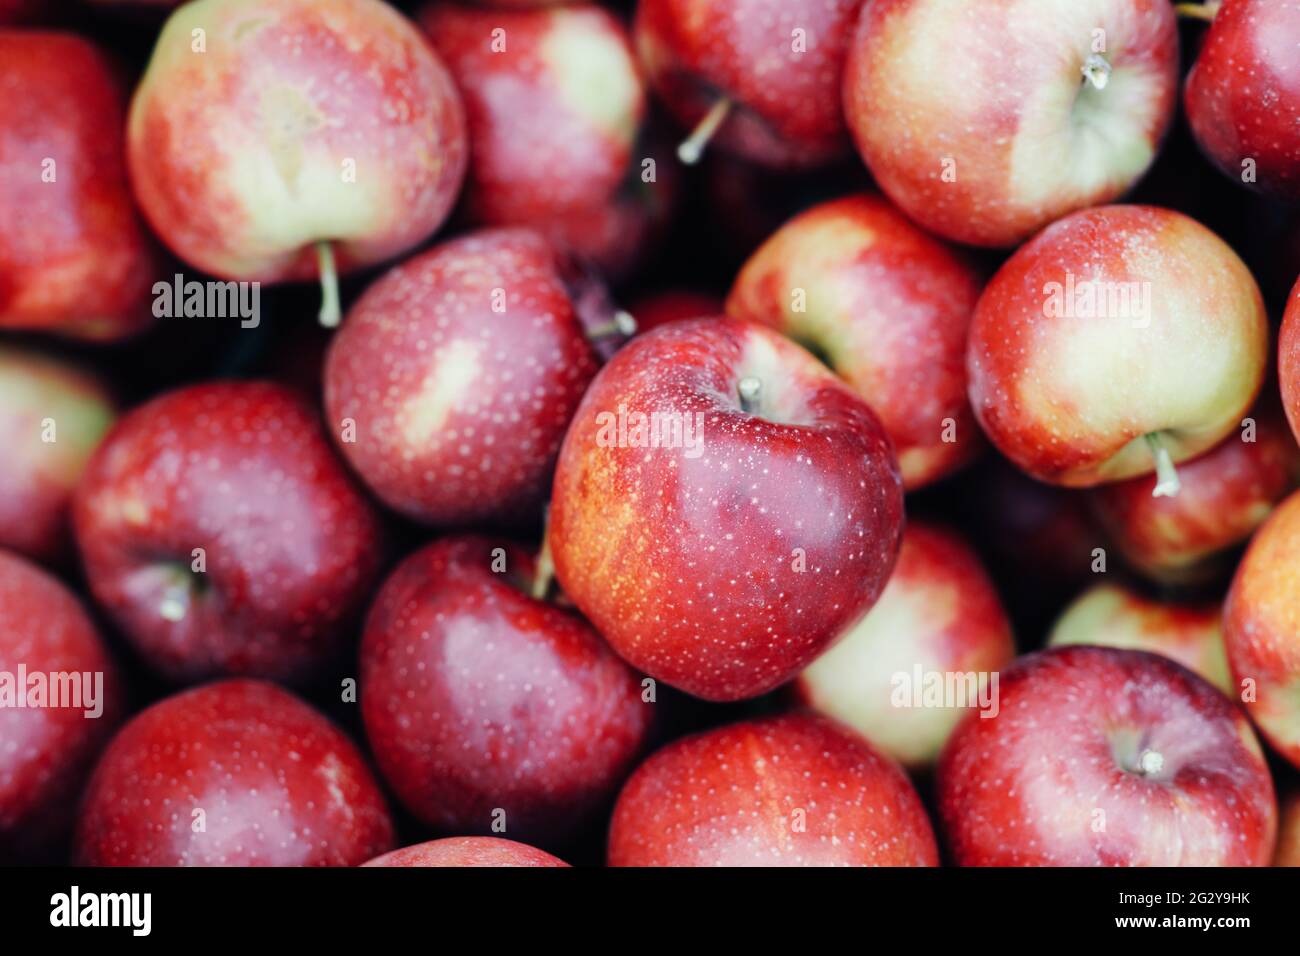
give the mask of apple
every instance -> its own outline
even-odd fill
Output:
[[[72,492],[92,453],[115,418],[114,403],[100,378],[74,364],[39,352],[0,345],[0,446],[7,451],[0,463],[0,545],[45,563],[60,563],[71,551],[69,511]]]
[[[464,201],[470,221],[484,225],[534,225],[576,208],[589,208],[605,203],[627,176],[646,109],[645,93],[625,28],[611,13],[589,4],[530,10],[479,9],[441,0],[423,7],[417,18],[452,74],[464,102],[469,134],[470,154]]]
[[[382,537],[377,515],[332,452],[314,411],[290,388],[263,382],[213,382],[192,385],[164,394],[127,413],[104,440],[87,467],[73,500],[74,529],[91,591],[150,667],[170,680],[192,682],[215,676],[240,675],[304,682],[333,661],[380,568]]]
[[[1278,374],[1283,407],[1293,435],[1300,439],[1300,282],[1297,282],[1290,295],[1284,313],[1278,340]]]
[[[864,4],[847,56],[843,92],[847,121],[858,149],[881,189],[913,220],[940,237],[980,246],[1007,247],[1019,244],[1040,229],[1076,209],[1113,201],[1125,193],[1151,165],[1175,113],[1178,79],[1178,38],[1173,6],[1165,0],[1049,0],[1029,6],[1015,0],[880,0]]]
[[[270,282],[320,277],[323,287],[322,323],[338,323],[336,273],[388,260],[421,243],[441,225],[452,207],[464,176],[467,150],[464,111],[450,74],[417,28],[390,5],[379,0],[198,0],[180,6],[166,22],[131,106],[127,139],[130,176],[145,214],[170,249],[195,268],[230,280]]]
[[[1149,475],[1088,490],[1090,508],[1127,563],[1147,577],[1170,584],[1195,583],[1215,578],[1232,555],[1230,550],[1245,541],[1277,504],[1293,490],[1300,475],[1300,451],[1279,411],[1269,402],[1260,404],[1246,420],[1247,427],[1231,433],[1213,449],[1179,467],[1180,492],[1175,496],[1152,497],[1158,478]]]
[[[132,718],[109,744],[87,787],[77,824],[75,863],[92,866],[353,866],[392,848],[393,828],[382,792],[355,745],[327,718],[286,690],[261,680],[233,679],[191,689],[157,702]]]
[[[1272,865],[1280,867],[1300,867],[1300,791],[1293,791],[1282,807],[1277,851]]]
[[[1300,558],[1300,492],[1284,500],[1256,533],[1236,571],[1224,609],[1224,634],[1229,662],[1247,711],[1266,740],[1285,758],[1300,768],[1300,597],[1295,586],[1295,569]]]
[[[958,725],[940,761],[937,782],[939,812],[954,862],[966,866],[1267,866],[1274,850],[1278,811],[1264,754],[1243,713],[1209,683],[1165,657],[1140,651],[1073,645],[1027,655],[1001,675],[999,713],[991,720],[974,711]]]
[[[812,350],[853,387],[879,415],[896,450],[905,486],[910,491],[943,477],[968,462],[983,445],[967,399],[965,352],[967,331],[983,283],[972,264],[916,227],[882,198],[864,193],[822,203],[800,214],[776,231],[744,264],[727,298],[726,311],[732,316],[771,325]]]
[[[0,24],[15,24],[24,23],[35,19],[43,12],[46,0],[0,0]]]
[[[0,549],[0,743],[0,863],[51,861],[71,832],[78,797],[96,757],[125,711],[125,696],[119,674],[102,639],[76,597],[57,580],[19,556]],[[73,683],[67,683],[51,675],[68,675]]]
[[[874,604],[894,565],[902,523],[902,485],[889,441],[871,408],[802,348],[765,326],[720,317],[675,322],[633,339],[600,371],[583,398],[561,448],[551,503],[549,539],[558,578],[565,592],[618,653],[639,670],[702,699],[721,701],[755,697],[791,679]]]
[[[544,602],[545,584],[529,556],[506,542],[463,536],[442,539],[407,558],[386,581],[367,617],[360,652],[360,691],[365,731],[381,773],[403,804],[422,822],[445,832],[502,833],[546,846],[561,845],[607,803],[631,769],[646,743],[653,707],[644,701],[640,678],[608,649],[591,627],[569,610]]]
[[[328,419],[343,453],[370,488],[391,508],[419,522],[441,525],[531,522],[540,516],[561,440],[581,397],[597,369],[597,356],[586,336],[577,293],[553,248],[537,233],[521,228],[477,231],[439,245],[395,267],[373,284],[353,306],[326,359],[324,400]]]
[[[707,144],[774,168],[795,168],[825,164],[850,150],[840,98],[840,84],[849,37],[861,0],[642,0],[637,5],[634,26],[635,45],[649,83],[678,121],[695,128],[679,148],[678,157],[688,165],[697,162]]]
[[[1011,626],[998,594],[975,552],[956,534],[941,526],[911,520],[905,530],[895,570],[875,607],[842,638],[801,673],[794,683],[794,692],[804,704],[855,729],[888,756],[910,768],[922,768],[934,762],[966,707],[986,706],[996,693],[995,675],[1016,656]],[[961,700],[936,701],[925,698],[926,683],[936,677],[960,676]]]
[[[92,340],[113,340],[128,337],[151,321],[151,287],[160,261],[131,198],[125,167],[122,129],[127,106],[122,78],[107,56],[88,40],[67,33],[0,29],[0,86],[4,91],[4,108],[0,112],[0,220],[11,225],[0,232],[0,329],[33,330]]]
[[[608,841],[608,863],[612,866],[936,866],[939,860],[932,829],[920,800],[903,771],[864,740],[833,721],[816,715],[798,713],[733,724],[678,740],[651,756],[626,783],[615,808]]]
[[[566,863],[551,855],[528,845],[509,840],[489,837],[460,837],[435,840],[391,851],[362,865],[368,867],[568,867]]]
[[[1300,199],[1300,73],[1295,68],[1294,50],[1300,43],[1300,8],[1292,3],[1269,0],[1224,0],[1200,6],[1213,19],[1185,84],[1184,103],[1191,129],[1203,153],[1226,175],[1272,197],[1290,200]]]
[[[1186,604],[1151,599],[1133,588],[1118,584],[1100,583],[1084,591],[1063,612],[1051,630],[1047,644],[1051,647],[1082,644],[1139,650],[1163,655],[1177,662],[1200,676],[1229,696],[1235,696],[1236,690],[1228,664],[1221,625],[1222,607],[1217,603]]]
[[[667,323],[687,319],[720,315],[724,309],[724,301],[721,297],[707,293],[685,289],[665,289],[644,296],[631,302],[627,310],[635,319],[637,332],[642,334]]]
[[[1260,389],[1267,363],[1269,330],[1260,293],[1247,267],[1223,241],[1192,219],[1170,210],[1140,206],[1111,206],[1075,212],[1044,230],[1014,253],[984,289],[971,324],[967,356],[971,402],[984,431],[1002,453],[1034,478],[1066,486],[1091,486],[1157,472],[1156,496],[1177,494],[1179,485],[1174,464],[1209,450],[1237,428]]]

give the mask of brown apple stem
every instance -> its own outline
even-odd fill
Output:
[[[537,600],[544,600],[549,592],[554,576],[554,566],[549,541],[548,529],[544,528],[541,548],[536,560],[535,571],[530,590],[530,596]]]
[[[1110,63],[1102,54],[1092,53],[1087,58],[1082,66],[1081,71],[1085,81],[1090,83],[1098,90],[1104,90],[1108,84],[1112,69]]]
[[[637,323],[632,314],[624,310],[617,310],[609,321],[587,330],[587,338],[593,341],[619,336],[627,337],[635,334],[637,330]]]
[[[1221,0],[1205,0],[1205,2],[1195,3],[1177,3],[1174,8],[1177,15],[1182,17],[1198,19],[1208,22],[1213,21],[1221,6]]]
[[[737,386],[742,410],[751,414],[756,413],[761,392],[761,382],[757,377],[748,376],[740,379]]]
[[[1157,483],[1152,493],[1152,497],[1161,497],[1177,495],[1181,487],[1181,483],[1169,452],[1158,433],[1154,432],[1146,434],[1145,438],[1155,464],[1157,477]]]
[[[337,327],[341,319],[341,314],[336,266],[332,246],[329,241],[316,242],[319,275],[322,292],[322,301],[319,317],[320,324],[327,328]]]
[[[677,147],[677,154],[680,161],[687,165],[694,165],[700,160],[707,145],[727,117],[733,105],[733,101],[728,97],[719,98],[694,128],[688,137]]]

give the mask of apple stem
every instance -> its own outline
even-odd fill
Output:
[[[1171,497],[1177,495],[1181,487],[1181,483],[1169,452],[1160,437],[1159,433],[1154,432],[1146,434],[1145,438],[1155,463],[1157,478],[1157,483],[1152,493],[1152,497]]]
[[[1215,18],[1221,6],[1221,0],[1205,0],[1205,2],[1195,3],[1177,3],[1174,8],[1177,15],[1188,18],[1192,18],[1210,22]]]
[[[738,383],[738,391],[742,410],[748,413],[755,413],[761,391],[761,382],[757,377],[747,376],[740,379]]]
[[[341,319],[337,271],[332,246],[329,241],[316,242],[319,275],[322,292],[322,301],[319,317],[320,324],[327,328],[337,327]]]
[[[687,138],[677,147],[677,154],[680,161],[687,165],[694,165],[700,160],[707,145],[727,117],[733,105],[731,98],[724,97],[717,100],[697,124]]]
[[[1086,59],[1081,69],[1085,81],[1089,82],[1098,90],[1104,90],[1108,84],[1112,69],[1108,60],[1100,54],[1092,53]]]
[[[158,609],[159,615],[165,620],[172,623],[177,623],[185,618],[188,610],[188,589],[181,585],[166,589]]]
[[[544,528],[541,548],[537,557],[535,571],[530,590],[530,596],[536,600],[545,600],[554,577],[554,568],[547,530]]]
[[[592,341],[618,336],[633,336],[637,330],[637,324],[633,315],[625,310],[617,310],[609,321],[588,330],[587,337]]]
[[[1151,776],[1160,773],[1164,766],[1164,759],[1162,754],[1155,750],[1146,750],[1141,753],[1138,762],[1138,773],[1143,776]]]

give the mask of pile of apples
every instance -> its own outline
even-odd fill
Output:
[[[1282,0],[802,0],[421,0],[4,0],[0,24],[0,860],[120,865],[1300,865],[1300,285],[1300,79],[1300,3]],[[260,319],[158,307],[181,280],[260,289]],[[100,674],[99,714],[32,698],[17,674]]]

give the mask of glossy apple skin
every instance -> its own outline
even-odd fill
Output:
[[[102,675],[102,713],[96,717],[86,716],[86,709],[0,707],[0,808],[0,862],[47,862],[71,832],[78,797],[97,756],[125,712],[125,694],[119,674],[102,639],[76,597],[57,580],[16,554],[0,549],[0,670],[16,676],[21,664],[29,673],[88,673]]]
[[[1087,491],[1090,508],[1111,541],[1118,547],[1126,562],[1145,576],[1162,583],[1189,584],[1211,579],[1223,572],[1224,552],[1245,541],[1283,498],[1295,488],[1300,472],[1300,451],[1279,412],[1265,405],[1251,413],[1256,425],[1252,442],[1243,441],[1243,430],[1234,430],[1210,451],[1178,467],[1181,489],[1175,496],[1152,497],[1157,477],[1150,475],[1098,487]]]
[[[1139,651],[1080,646],[1059,648],[1028,655],[1002,674],[999,714],[988,720],[973,712],[958,726],[941,759],[938,775],[939,811],[955,863],[965,866],[1267,866],[1276,838],[1277,806],[1265,757],[1244,714],[1208,683],[1166,657]],[[1159,752],[1163,768],[1146,776],[1133,770],[1147,750]]]
[[[1300,791],[1292,793],[1282,806],[1278,845],[1273,865],[1281,867],[1300,867]]]
[[[1222,607],[1219,603],[1183,604],[1151,599],[1133,588],[1116,584],[1103,583],[1093,586],[1080,595],[1064,610],[1052,629],[1047,643],[1049,647],[1083,644],[1147,651],[1170,658],[1207,680],[1227,696],[1235,697],[1236,690],[1228,664],[1221,625]]]
[[[194,267],[224,278],[267,282],[314,277],[319,273],[314,242],[332,241],[340,270],[381,262],[417,245],[437,229],[451,209],[464,176],[467,150],[463,107],[447,70],[416,27],[389,5],[378,0],[200,0],[182,5],[167,21],[132,104],[128,128],[128,159],[133,186],[147,218],[172,251]],[[191,53],[192,30],[206,30],[207,51]],[[347,181],[346,160],[355,160],[355,181]]]
[[[736,104],[708,145],[774,168],[794,168],[825,164],[848,152],[849,143],[839,94],[846,50],[860,0],[642,0],[637,5],[634,26],[635,46],[649,83],[679,122],[693,128],[722,95]],[[794,30],[806,31],[805,52],[794,52]]]
[[[568,867],[563,861],[539,849],[514,841],[489,837],[458,837],[434,840],[392,851],[362,865],[368,867]]]
[[[288,691],[263,681],[239,679],[211,683],[164,699],[133,717],[108,746],[88,785],[78,819],[75,863],[95,866],[353,866],[392,848],[393,828],[382,792],[357,748],[332,722]],[[194,810],[204,810],[201,833]]]
[[[626,29],[611,13],[590,5],[518,11],[478,9],[442,0],[423,7],[417,18],[454,77],[465,106],[470,142],[470,159],[464,199],[470,220],[481,225],[533,225],[576,207],[590,207],[608,199],[627,175],[646,108],[646,97]],[[504,30],[504,50],[493,48],[494,30]]]
[[[963,0],[875,0],[864,5],[849,51],[844,76],[844,109],[858,149],[881,189],[911,218],[940,237],[980,246],[1005,247],[1018,244],[1049,223],[1079,208],[1115,201],[1149,168],[1174,115],[1178,81],[1178,39],[1173,7],[1162,0]],[[1095,29],[1104,29],[1112,73],[1104,90],[1085,82],[1081,69],[1091,53]]]
[[[1278,339],[1278,375],[1283,407],[1293,435],[1300,439],[1300,282],[1297,282],[1292,291],[1285,310]]]
[[[608,649],[589,625],[572,612],[531,598],[527,593],[534,571],[532,559],[511,544],[477,537],[451,537],[428,546],[405,560],[386,582],[367,617],[360,655],[362,718],[381,773],[408,809],[424,823],[444,831],[493,834],[494,813],[503,810],[506,835],[549,846],[561,844],[614,794],[645,746],[654,705],[643,702],[640,678]],[[492,570],[497,547],[505,570]]]
[[[1144,435],[1157,432],[1176,463],[1212,448],[1238,426],[1260,389],[1267,363],[1269,330],[1260,293],[1247,267],[1227,245],[1202,225],[1175,211],[1146,206],[1110,206],[1079,211],[1051,225],[1012,255],[983,290],[971,325],[967,356],[971,404],[985,432],[1002,453],[1029,475],[1054,484],[1081,487],[1150,474],[1155,466]],[[1048,292],[1071,287],[1098,289],[1098,315],[1052,314],[1065,298]],[[1108,303],[1122,291],[1131,294],[1130,316]],[[1140,316],[1144,297],[1149,314]]]
[[[902,673],[911,678],[918,664],[926,672],[972,672],[983,675],[1000,671],[1016,655],[1011,626],[996,589],[972,549],[958,535],[938,525],[910,521],[905,531],[896,567],[877,604],[848,633],[800,674],[794,685],[796,695],[808,706],[857,730],[885,754],[909,767],[921,768],[933,762],[965,710],[957,707],[902,708],[893,705],[894,675]]]
[[[444,243],[395,267],[373,284],[353,306],[331,346],[326,362],[324,399],[329,425],[341,439],[344,420],[356,422],[356,442],[340,441],[339,448],[368,485],[388,506],[417,521],[440,525],[536,520],[548,493],[550,477],[564,432],[597,368],[597,357],[586,337],[552,247],[536,233],[521,228],[477,231]],[[497,289],[506,311],[492,311]]]
[[[616,805],[609,834],[608,863],[612,866],[936,866],[939,858],[932,828],[917,793],[899,767],[850,730],[822,716],[797,713],[737,723],[676,741],[650,757],[627,782]]]
[[[151,668],[172,681],[193,682],[215,676],[255,676],[297,682],[306,680],[333,662],[378,573],[383,547],[377,514],[331,451],[314,411],[290,388],[263,382],[215,382],[188,386],[158,397],[126,414],[96,451],[73,498],[74,527],[91,591]],[[192,573],[194,548],[204,548],[205,572]]]
[[[628,310],[636,321],[638,334],[643,334],[662,325],[678,321],[721,314],[724,308],[723,298],[711,294],[686,290],[670,289],[647,295],[628,304]]]
[[[0,232],[0,329],[31,330],[102,341],[126,338],[151,321],[151,286],[162,265],[131,198],[124,161],[123,129],[127,95],[117,70],[95,45],[73,34],[30,30],[0,30],[0,220],[11,225]],[[47,168],[55,175],[51,183],[43,179]]]
[[[963,258],[910,223],[889,202],[872,194],[859,194],[820,204],[790,220],[768,239],[744,264],[727,299],[726,312],[734,317],[769,324],[817,352],[878,413],[897,452],[905,487],[911,491],[949,474],[970,460],[984,446],[967,398],[965,355],[967,332],[982,285],[978,272]],[[954,441],[943,441],[950,422]],[[803,302],[796,302],[795,289],[803,291]]]
[[[1254,183],[1244,183],[1269,196],[1289,200],[1300,199],[1300,66],[1293,52],[1300,43],[1300,4],[1292,0],[1224,0],[1209,27],[1185,84],[1184,103],[1191,129],[1204,154],[1230,178],[1243,183],[1243,160],[1255,160]]]
[[[7,451],[0,463],[0,547],[12,549],[45,564],[59,563],[71,553],[70,504],[72,492],[95,448],[115,419],[114,403],[103,383],[93,374],[76,365],[38,352],[0,346],[0,446]],[[48,422],[54,431],[45,431]]]
[[[631,340],[601,371],[584,397],[561,449],[552,498],[549,539],[562,588],[617,652],[640,671],[705,700],[737,700],[759,695],[789,680],[873,605],[894,565],[902,522],[902,484],[887,436],[868,406],[803,349],[765,326],[714,317],[673,323]],[[636,447],[601,429],[622,405],[631,413],[689,416],[685,423],[699,423],[697,447]],[[737,384],[746,377],[763,383],[758,415],[742,409]]]
[[[1246,698],[1244,681],[1251,680],[1254,700],[1244,699],[1246,709],[1266,740],[1291,763],[1300,768],[1300,579],[1300,492],[1281,503],[1254,536],[1238,568],[1228,595],[1224,615],[1225,644],[1234,678]]]

